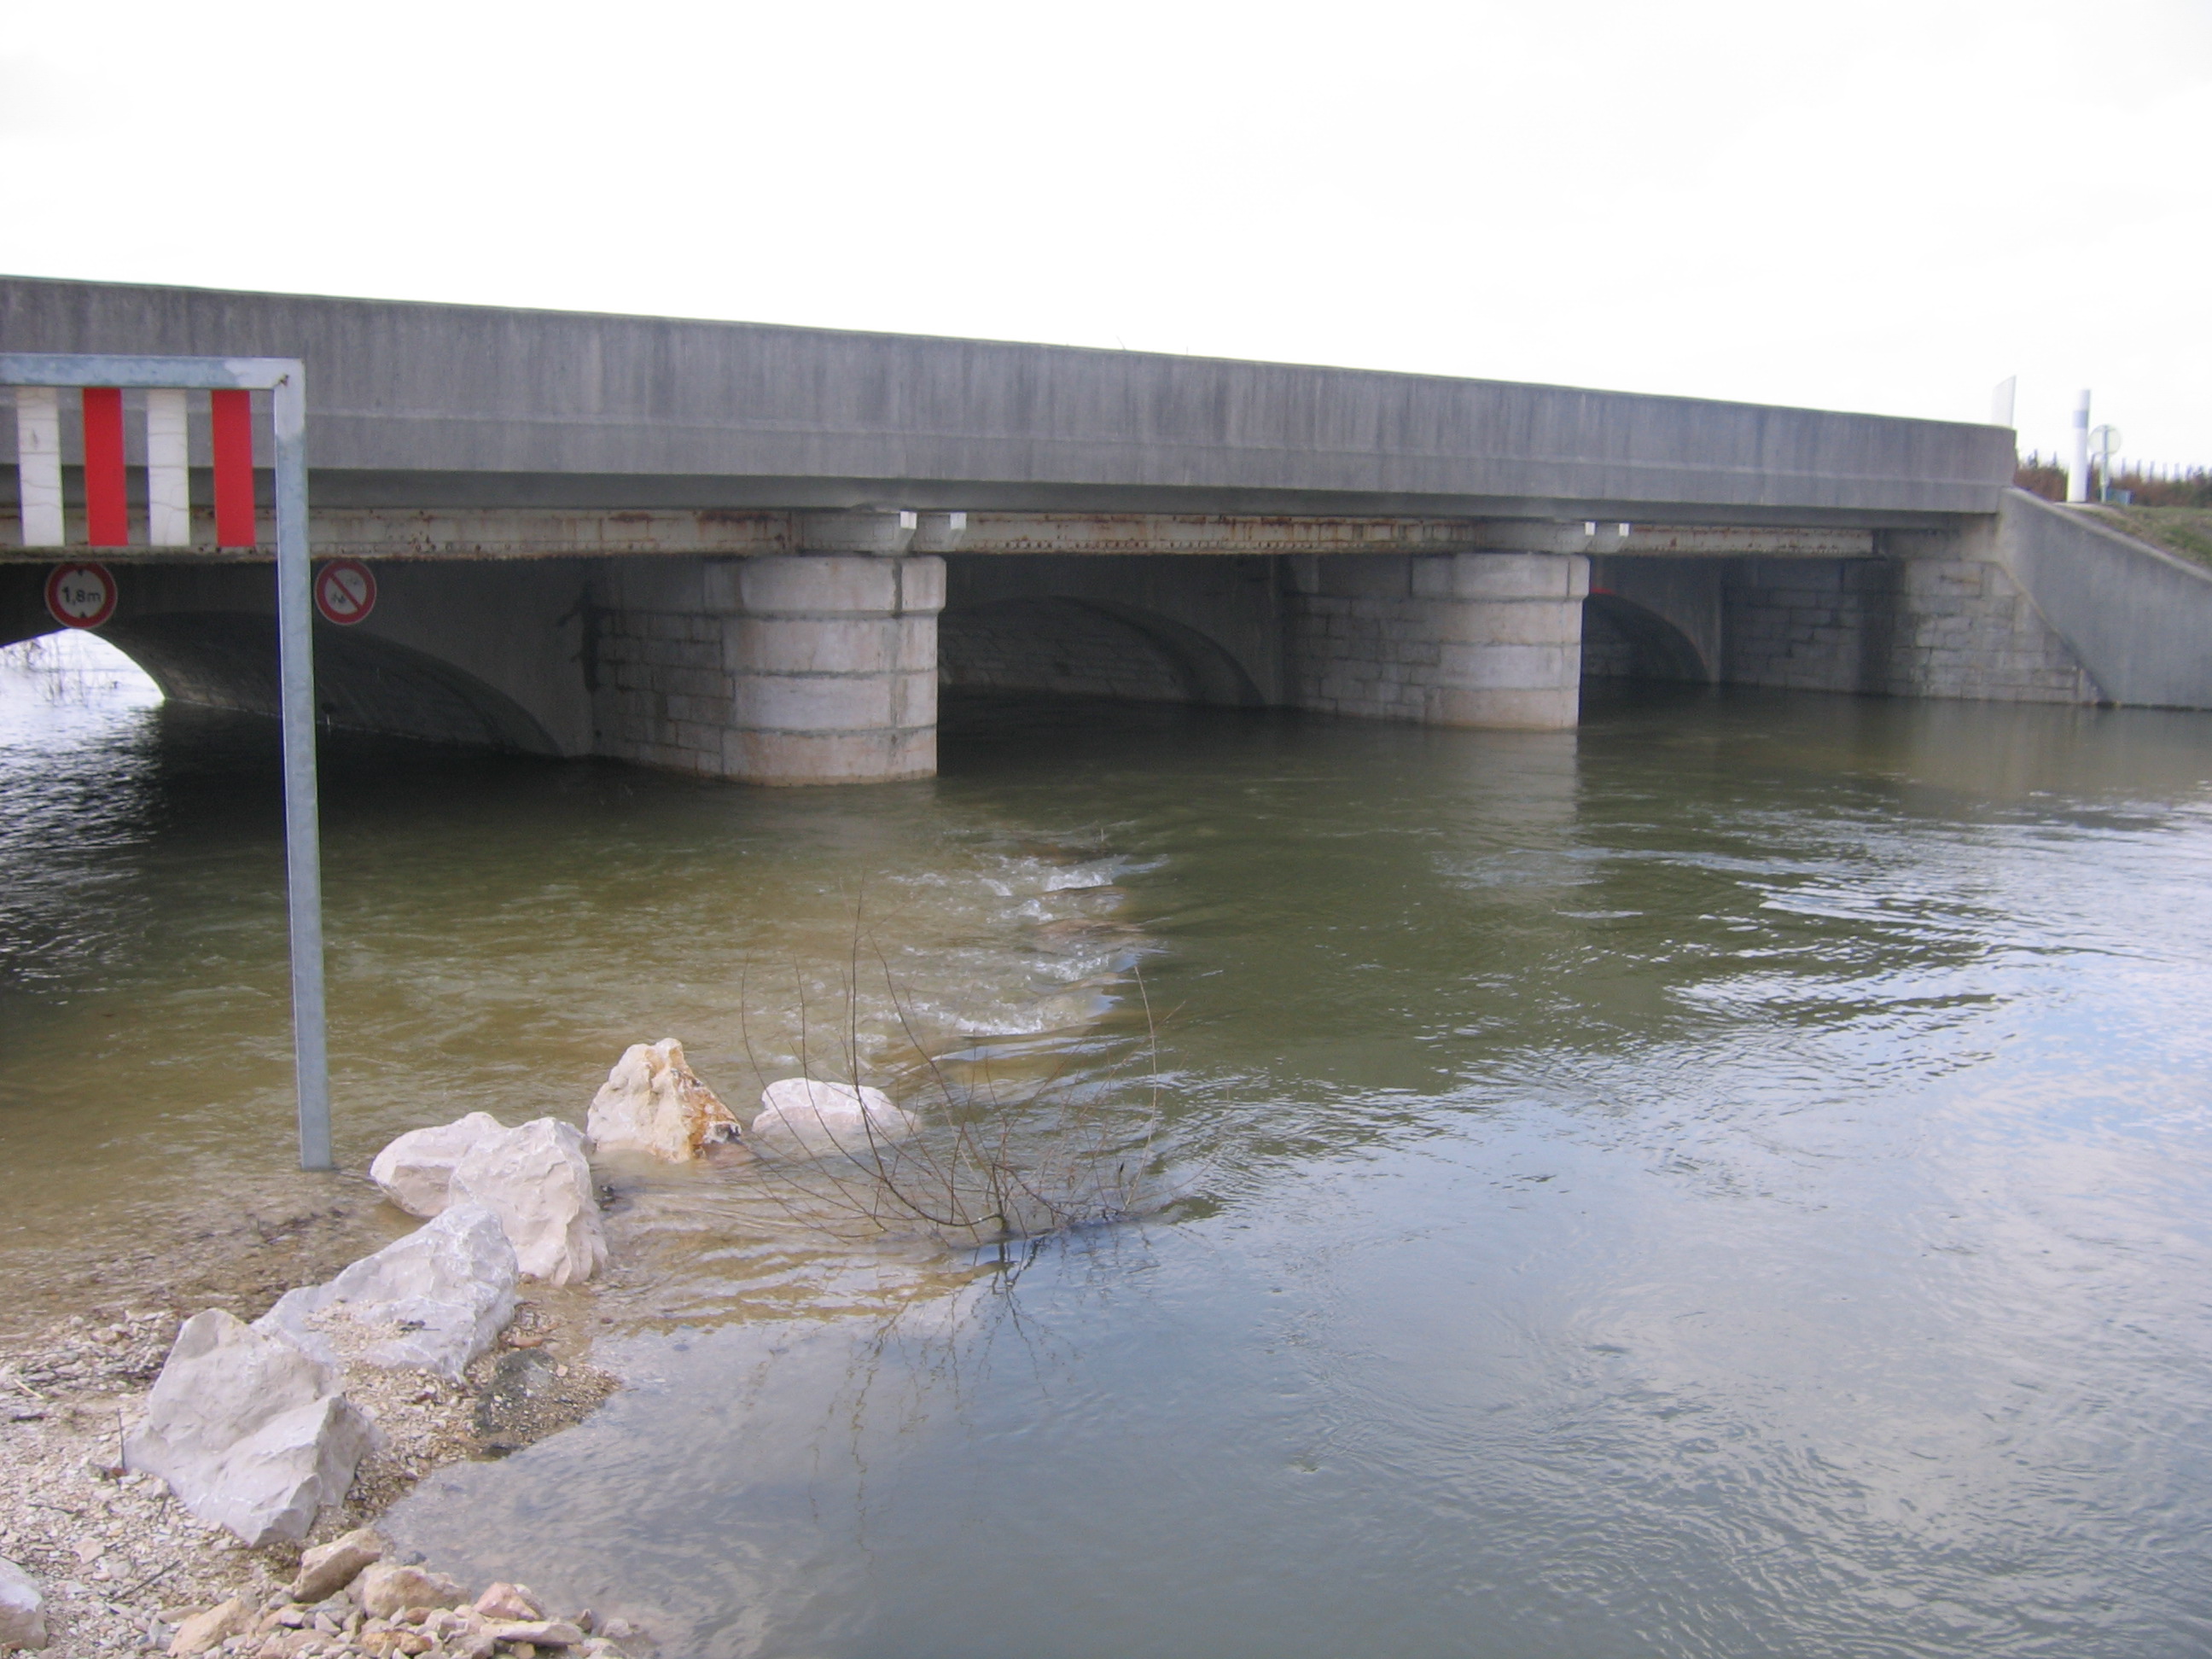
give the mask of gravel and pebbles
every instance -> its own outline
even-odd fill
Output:
[[[25,1571],[44,1595],[49,1659],[156,1652],[385,1659],[385,1656],[571,1653],[599,1658],[635,1649],[642,1632],[597,1631],[585,1609],[550,1619],[499,1618],[461,1611],[477,1599],[453,1585],[446,1603],[374,1614],[354,1599],[300,1603],[290,1598],[302,1551],[289,1545],[248,1550],[224,1529],[199,1522],[171,1499],[162,1482],[122,1468],[120,1437],[137,1419],[180,1321],[178,1310],[139,1308],[76,1315],[0,1351],[0,1556]],[[347,1367],[345,1390],[374,1416],[388,1443],[362,1462],[345,1504],[322,1516],[307,1549],[368,1523],[434,1468],[463,1458],[501,1455],[581,1419],[614,1389],[615,1379],[585,1361],[572,1310],[553,1297],[523,1304],[498,1347],[476,1361],[458,1387],[426,1372]],[[211,1644],[191,1645],[214,1611],[235,1605]]]

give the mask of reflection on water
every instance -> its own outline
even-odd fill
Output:
[[[597,1419],[502,1462],[447,1470],[392,1519],[441,1563],[655,1620],[679,1654],[2194,1654],[2212,1632],[2207,1092],[2212,720],[2194,715],[1700,693],[1599,710],[1577,736],[1433,732],[1242,712],[980,702],[951,709],[936,783],[790,793],[348,743],[328,750],[334,1043],[344,1155],[357,1163],[394,1129],[471,1110],[576,1115],[623,1042],[672,1033],[733,1101],[798,1053],[797,1010],[849,1003],[857,915],[927,1028],[911,1038],[872,988],[836,1038],[903,1088],[933,1054],[1149,1111],[1136,965],[1158,1018],[1163,1178],[1193,1200],[1006,1262],[896,1238],[862,1249],[777,1229],[744,1207],[741,1173],[623,1172],[602,1351],[632,1382]],[[182,710],[118,708],[76,723],[14,708],[3,731],[0,1151],[12,1179],[0,1264],[10,1283],[61,1281],[71,1255],[289,1176],[274,756],[266,726]]]

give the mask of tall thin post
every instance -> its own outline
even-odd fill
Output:
[[[303,1170],[329,1170],[333,1166],[328,1073],[313,686],[312,574],[309,551],[303,369],[295,366],[273,386],[277,539],[276,569],[287,868],[300,1159]]]
[[[2079,393],[2072,417],[2071,445],[2067,500],[2070,502],[2086,502],[2088,499],[2089,473],[2089,420],[2091,393],[2086,389]]]

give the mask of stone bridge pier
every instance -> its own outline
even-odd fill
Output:
[[[1324,712],[1443,726],[1563,730],[1578,723],[1583,601],[1589,592],[1589,559],[1580,555],[1533,551],[1486,551],[1410,556],[1319,556],[1291,559],[1291,704]]]
[[[797,552],[744,557],[608,560],[585,603],[592,626],[586,675],[593,708],[593,753],[769,785],[879,781],[931,776],[937,768],[938,614],[945,602],[944,560],[912,549],[925,517],[941,521],[949,514],[844,513],[805,515]]]

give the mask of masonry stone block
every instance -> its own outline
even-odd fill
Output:
[[[898,667],[899,644],[898,623],[893,618],[838,617],[743,617],[737,619],[726,635],[726,663],[731,670],[757,674],[881,674]]]
[[[732,718],[739,726],[772,732],[858,732],[892,726],[891,683],[890,676],[771,676],[738,675],[733,680]]]
[[[793,556],[747,559],[740,568],[738,581],[742,611],[751,617],[867,613],[879,615],[894,614],[898,605],[900,579],[896,561],[866,557]]]
[[[1583,556],[1529,553],[1477,553],[1419,556],[1412,561],[1412,589],[1415,597],[1431,599],[1489,600],[1580,600],[1588,595],[1589,561]]]
[[[946,567],[942,557],[917,556],[898,560],[896,568],[899,581],[898,607],[904,613],[934,612],[943,610],[946,596]]]
[[[1580,669],[1579,646],[1447,645],[1439,666],[1439,680],[1446,686],[1540,690],[1579,686]]]
[[[1581,601],[1543,602],[1534,601],[1513,603],[1464,603],[1440,605],[1436,609],[1437,637],[1443,642],[1473,644],[1571,644],[1581,640],[1583,615]]]

